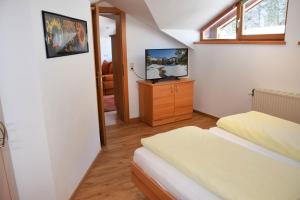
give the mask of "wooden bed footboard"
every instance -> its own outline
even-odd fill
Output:
[[[157,183],[142,170],[137,164],[132,161],[131,164],[132,176],[132,180],[135,184],[144,194],[147,197],[151,200],[175,200],[175,199],[170,193],[165,190]]]

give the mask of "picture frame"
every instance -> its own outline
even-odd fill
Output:
[[[44,33],[45,46],[46,50],[46,54],[47,58],[51,58],[78,54],[85,53],[89,52],[88,37],[87,26],[87,22],[83,20],[70,17],[50,12],[42,10],[42,14]]]

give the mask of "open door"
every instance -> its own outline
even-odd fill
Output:
[[[121,10],[117,8],[113,7],[99,7],[99,14],[113,14],[116,22],[116,34],[111,36],[112,52],[112,60],[114,75],[114,86],[115,102],[119,119],[127,123],[129,122],[129,113],[128,90],[128,78],[127,57],[126,34],[126,14]]]
[[[119,9],[114,7],[99,7],[96,5],[91,5],[92,17],[93,31],[94,47],[94,51],[95,65],[97,88],[98,112],[99,120],[100,134],[101,144],[104,145],[106,144],[106,136],[105,121],[103,95],[103,86],[101,62],[100,30],[100,26],[99,19],[100,14],[110,13],[115,15],[117,20],[117,24],[116,25],[117,29],[116,38],[112,41],[114,46],[116,45],[112,53],[114,58],[113,57],[113,61],[114,79],[116,79],[114,86],[116,94],[116,98],[115,98],[118,110],[118,114],[121,120],[128,124],[129,120],[129,113],[128,90],[128,78],[127,57],[126,34],[126,20],[125,13]]]
[[[101,145],[106,145],[106,137],[105,120],[103,102],[103,90],[102,75],[101,62],[100,41],[99,20],[99,13],[98,6],[93,6],[91,7],[92,15],[93,35],[94,47],[95,70],[97,92],[98,116],[99,122],[100,135]]]
[[[14,176],[12,163],[11,161],[7,138],[8,138],[8,134],[5,125],[4,120],[2,115],[2,111],[1,102],[0,103],[0,200],[17,200],[18,198],[16,187],[15,178]]]
[[[118,118],[125,122],[124,117],[124,111],[123,98],[124,94],[123,89],[123,80],[122,61],[121,37],[120,32],[120,17],[119,15],[115,15],[116,25],[116,34],[111,36],[112,54],[112,61],[114,73],[114,86],[115,102],[117,110]]]
[[[125,122],[129,122],[128,97],[128,83],[127,62],[126,39],[126,21],[124,12],[121,11],[117,14],[115,14],[116,26],[116,35],[111,36],[112,44],[112,60],[115,80],[114,78],[114,87],[115,99],[118,115],[121,120]]]

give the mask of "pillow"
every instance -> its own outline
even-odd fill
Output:
[[[108,65],[108,74],[113,74],[113,67],[112,62],[109,62]]]
[[[221,118],[217,123],[218,127],[238,136],[257,144],[268,149],[276,152],[298,161],[300,161],[300,124],[299,124],[275,117],[263,113],[252,111],[251,112],[234,115]]]
[[[109,69],[109,61],[108,63],[105,59],[102,64],[102,75],[104,75],[108,74],[109,70],[108,67]]]
[[[103,81],[113,81],[113,74],[106,74],[108,75],[103,75],[102,77]]]

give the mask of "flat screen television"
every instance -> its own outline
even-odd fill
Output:
[[[146,74],[146,80],[154,80],[174,78],[183,77],[188,75],[188,49],[186,48],[177,48],[175,49],[146,49],[145,52]]]

